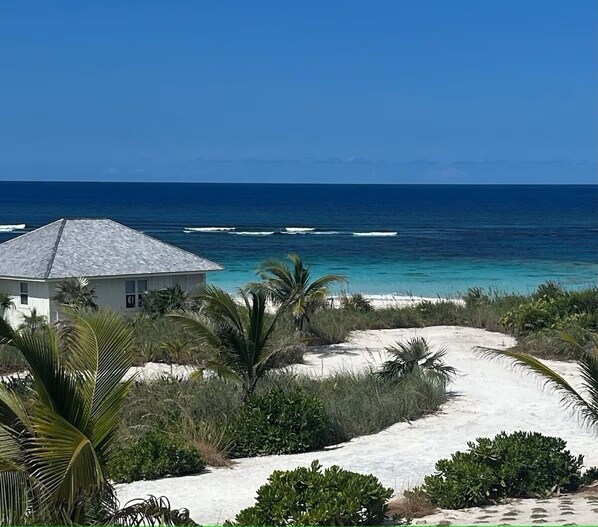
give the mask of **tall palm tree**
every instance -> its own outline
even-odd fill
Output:
[[[63,307],[79,309],[83,308],[88,309],[96,310],[98,307],[96,303],[96,291],[91,287],[88,279],[84,277],[68,278],[57,286],[56,291],[52,299],[59,305]]]
[[[457,372],[454,368],[445,364],[443,359],[446,353],[446,349],[442,348],[435,352],[433,352],[427,340],[422,337],[415,337],[404,342],[400,342],[393,346],[387,347],[386,350],[391,356],[390,360],[385,362],[378,374],[381,378],[399,380],[412,373],[416,372],[431,380],[436,380],[446,384],[452,379]]]
[[[573,345],[577,352],[577,361],[581,378],[581,390],[576,390],[565,378],[536,358],[528,354],[509,350],[502,350],[486,348],[479,348],[479,353],[488,358],[507,359],[515,366],[538,375],[546,384],[554,389],[560,394],[562,404],[567,408],[576,411],[584,424],[598,431],[598,334],[590,334],[589,342],[585,344],[564,333],[560,338]]]
[[[131,382],[122,380],[132,363],[131,332],[119,317],[106,311],[93,313],[72,313],[72,327],[66,342],[60,343],[57,331],[47,326],[44,332],[17,332],[0,318],[0,342],[11,345],[22,353],[33,381],[33,389],[25,395],[0,383],[0,523],[17,524],[29,523],[66,524],[96,523],[99,515],[113,514],[116,506],[116,498],[106,472],[106,463],[111,454],[120,417],[120,411]]]
[[[306,332],[309,328],[310,318],[313,313],[325,300],[329,293],[329,286],[335,283],[347,283],[345,276],[331,274],[312,280],[309,267],[305,266],[301,258],[296,254],[291,253],[287,256],[290,264],[278,259],[268,260],[262,263],[257,269],[257,273],[263,281],[256,286],[265,290],[274,303],[288,305],[294,319],[295,328],[299,332]]]
[[[259,380],[268,369],[270,360],[280,349],[275,346],[274,331],[280,317],[286,308],[285,304],[270,318],[266,314],[267,297],[265,291],[248,289],[240,291],[241,302],[237,303],[231,295],[214,286],[208,286],[198,294],[203,307],[200,313],[177,313],[169,315],[175,319],[214,351],[214,359],[207,365],[222,376],[232,376],[242,381],[244,401],[252,395]]]

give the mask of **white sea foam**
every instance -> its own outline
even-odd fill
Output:
[[[315,228],[294,227],[287,227],[284,229],[284,233],[291,234],[302,234],[309,233],[316,230]]]
[[[353,234],[354,236],[367,237],[381,237],[396,236],[398,232],[394,231],[390,232],[391,231],[373,231],[371,232],[354,232]]]
[[[186,232],[227,232],[234,231],[236,227],[185,227],[184,230]]]
[[[0,225],[0,232],[11,232],[20,230],[24,230],[26,228],[26,224],[9,224],[5,225]]]

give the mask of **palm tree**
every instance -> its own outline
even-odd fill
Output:
[[[581,389],[577,390],[558,373],[536,358],[525,353],[515,351],[484,348],[480,348],[479,352],[484,356],[489,358],[508,359],[515,366],[536,374],[549,386],[556,390],[561,396],[561,401],[564,406],[577,412],[584,424],[598,431],[598,334],[592,333],[589,337],[589,341],[586,345],[567,334],[562,334],[561,338],[568,343],[573,345],[577,352],[577,361],[581,378]]]
[[[68,278],[57,286],[56,291],[52,298],[59,306],[77,309],[89,309],[96,310],[98,307],[96,303],[96,291],[91,287],[88,279],[84,277]]]
[[[259,380],[269,368],[269,361],[280,349],[274,345],[274,331],[280,317],[286,308],[285,304],[269,320],[266,312],[267,298],[265,291],[246,289],[240,291],[241,303],[237,303],[231,295],[214,286],[208,286],[198,294],[204,308],[198,313],[177,313],[169,315],[179,321],[186,329],[212,348],[215,356],[207,365],[221,376],[231,376],[242,381],[244,401],[252,395]]]
[[[29,314],[23,313],[21,323],[18,328],[18,331],[22,333],[28,333],[32,335],[40,332],[46,329],[48,325],[48,321],[46,316],[38,314],[37,309],[32,307]]]
[[[0,317],[2,317],[6,311],[14,307],[15,305],[10,295],[4,292],[0,291]]]
[[[119,316],[104,310],[95,313],[86,312],[72,313],[72,328],[66,341],[59,344],[58,332],[48,326],[44,333],[19,333],[0,318],[0,343],[9,344],[22,353],[32,378],[33,388],[25,394],[0,383],[0,524],[88,524],[106,522],[127,522],[140,517],[140,511],[124,508],[116,519],[118,504],[106,470],[107,462],[113,451],[122,406],[132,380],[122,381],[132,362],[132,333]]]
[[[288,257],[290,265],[283,261],[275,259],[265,261],[258,267],[257,272],[263,282],[250,286],[261,288],[267,292],[269,297],[274,303],[279,305],[284,304],[288,305],[294,319],[295,328],[299,332],[306,332],[309,328],[310,318],[313,313],[325,300],[329,293],[329,286],[335,283],[347,283],[345,276],[331,274],[312,280],[310,274],[310,269],[304,265],[302,259],[296,254],[290,253]]]
[[[424,337],[415,337],[403,343],[399,342],[394,346],[387,347],[386,351],[391,355],[391,359],[385,362],[378,374],[381,378],[399,380],[412,373],[418,373],[426,378],[447,384],[457,373],[454,368],[445,364],[443,359],[446,353],[446,349],[442,348],[435,352],[432,351],[428,342]]]

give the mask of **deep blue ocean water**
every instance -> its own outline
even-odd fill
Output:
[[[548,278],[575,288],[597,283],[598,273],[598,186],[559,186],[327,185],[100,183],[0,182],[0,242],[62,217],[108,217],[222,264],[226,271],[212,274],[211,281],[231,290],[254,278],[254,270],[259,261],[297,251],[316,273],[334,272],[348,276],[351,290],[372,293],[408,293],[433,296],[456,293],[475,285],[503,290],[527,292]],[[232,229],[224,231],[205,231],[213,227]],[[8,226],[26,224],[25,230]]]

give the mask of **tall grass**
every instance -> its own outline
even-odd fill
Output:
[[[333,444],[359,436],[378,432],[397,422],[416,419],[436,410],[446,399],[445,387],[416,376],[411,376],[398,383],[380,380],[373,372],[354,373],[344,372],[322,379],[282,372],[270,372],[256,389],[258,394],[276,387],[288,391],[300,389],[321,399],[332,424],[326,443]],[[156,429],[175,435],[185,442],[198,448],[210,464],[223,465],[226,460],[233,436],[231,425],[239,415],[242,404],[242,393],[236,383],[216,378],[198,380],[164,379],[134,385],[123,412],[123,436],[137,435]]]

